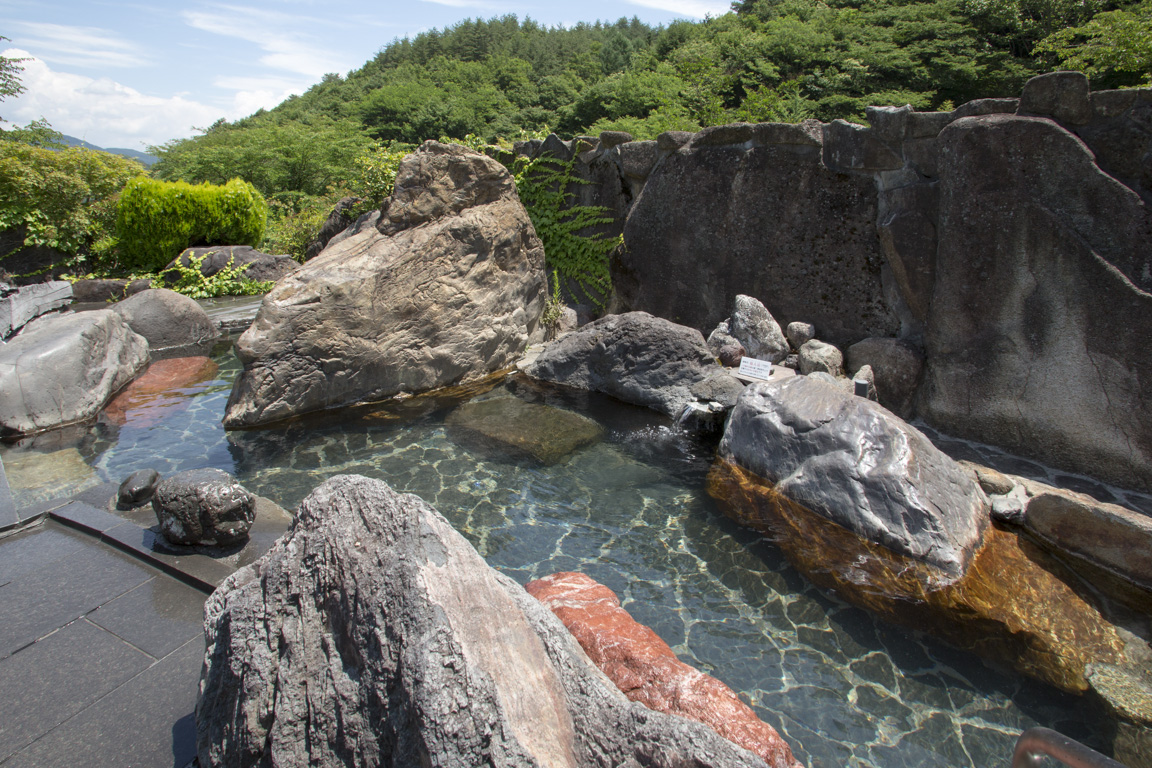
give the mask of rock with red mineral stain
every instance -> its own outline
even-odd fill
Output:
[[[773,727],[765,723],[722,682],[680,661],[665,642],[649,628],[637,622],[622,608],[615,593],[586,575],[563,571],[526,584],[527,591],[551,610],[566,626],[590,658],[629,699],[658,711],[678,715],[704,723],[725,738],[758,755],[774,768],[801,768],[789,747]]]
[[[215,378],[218,368],[217,364],[206,356],[194,356],[165,359],[153,362],[144,373],[129,384],[105,407],[105,416],[112,422],[123,427],[130,419],[138,426],[152,426],[175,409],[182,409],[190,403],[189,393],[184,391]]]

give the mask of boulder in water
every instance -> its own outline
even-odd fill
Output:
[[[727,768],[765,766],[762,760],[698,723],[652,711],[627,700],[590,662],[558,619],[511,580],[492,569],[442,516],[416,496],[397,494],[382,481],[340,475],[325,482],[301,503],[295,526],[257,562],[234,573],[209,598],[205,607],[206,655],[196,712],[199,764],[204,768],[243,765],[322,765],[563,766],[642,765],[654,768]]]
[[[149,358],[148,343],[110,309],[36,319],[17,336],[0,347],[0,434],[27,434],[84,420],[96,416],[112,396],[147,366]]]
[[[954,580],[963,573],[988,524],[987,501],[971,476],[919,432],[875,403],[842,391],[836,385],[799,375],[776,383],[755,384],[746,388],[731,413],[719,454],[771,483],[775,493],[866,539],[908,557],[924,561],[940,571],[940,580]]]
[[[507,170],[496,161],[456,145],[428,142],[401,163],[393,196],[385,202],[377,224],[335,244],[278,283],[265,298],[255,321],[236,343],[244,367],[230,397],[224,421],[230,428],[263,424],[304,413],[469,382],[513,364],[532,338],[542,338],[540,319],[546,296],[543,250]]]
[[[691,388],[722,370],[699,331],[641,312],[632,312],[620,315],[609,315],[566,335],[548,346],[525,371],[535,378],[607,394],[627,402],[652,408],[675,418],[680,415],[688,404],[698,400]]]
[[[221,334],[202,307],[193,299],[167,289],[147,289],[111,306],[111,310],[119,314],[134,331],[147,339],[151,355],[164,357],[206,354]]]

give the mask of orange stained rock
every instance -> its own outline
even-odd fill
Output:
[[[562,571],[529,583],[525,589],[559,617],[590,658],[629,699],[655,710],[678,715],[704,723],[724,737],[758,755],[774,768],[801,768],[790,749],[775,729],[765,723],[722,682],[680,661],[665,642],[649,628],[635,621],[621,606],[615,593],[586,575]]]
[[[954,582],[933,567],[863,539],[782,495],[769,482],[724,459],[718,459],[708,475],[708,490],[728,516],[742,524],[769,534],[792,564],[813,583],[835,591],[851,603],[874,612],[891,621],[931,632],[955,645],[1013,665],[1020,671],[1069,691],[1080,692],[1088,689],[1087,664],[1125,665],[1124,641],[1098,608],[1084,597],[1089,592],[1072,572],[1025,536],[991,526],[965,574]]]
[[[139,426],[152,426],[174,407],[186,406],[189,401],[186,393],[179,391],[216,378],[218,365],[206,356],[193,356],[160,360],[152,363],[145,372],[130,383],[106,406],[104,413],[109,420],[118,425],[124,426],[130,419]]]

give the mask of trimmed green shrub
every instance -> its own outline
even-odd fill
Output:
[[[236,178],[221,186],[206,184],[194,185],[182,182],[166,182],[140,177],[129,182],[121,194],[118,208],[117,231],[125,266],[151,271],[161,269],[188,247],[202,245],[257,245],[262,238],[267,219],[268,209],[263,196],[249,183]]]

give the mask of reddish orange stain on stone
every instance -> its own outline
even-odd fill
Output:
[[[150,426],[158,422],[173,408],[186,407],[190,393],[180,391],[215,378],[218,368],[217,364],[204,355],[160,360],[152,363],[144,373],[126,386],[105,408],[105,417],[121,427],[131,420],[135,426]]]
[[[629,699],[658,711],[678,715],[704,723],[720,735],[758,755],[774,768],[801,768],[790,749],[775,729],[765,723],[722,682],[680,661],[665,642],[649,628],[637,622],[622,608],[615,593],[586,575],[562,571],[529,583],[526,590],[556,614],[573,635],[590,658]]]

